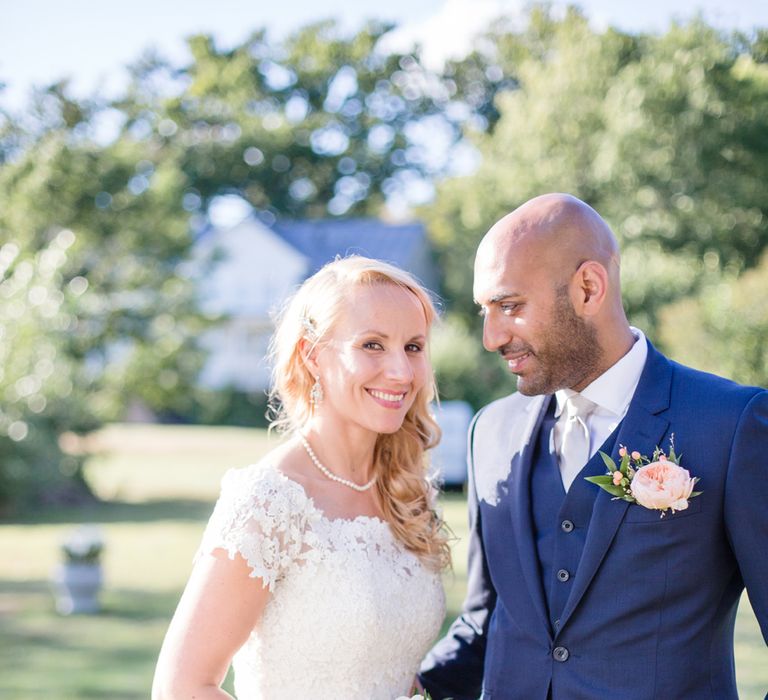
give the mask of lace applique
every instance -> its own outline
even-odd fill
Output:
[[[222,480],[221,493],[205,531],[198,555],[220,548],[225,549],[231,559],[239,552],[251,569],[251,576],[261,578],[272,593],[276,583],[290,567],[298,562],[315,558],[314,552],[315,538],[309,527],[319,519],[320,514],[298,484],[293,488],[286,488],[287,478],[273,468],[263,465],[252,465],[245,468],[227,470]]]
[[[205,533],[200,553],[223,547],[232,557],[239,552],[272,593],[260,621],[233,658],[236,694],[239,700],[282,700],[286,698],[312,698],[316,700],[389,700],[407,693],[420,662],[438,634],[446,607],[439,573],[426,567],[394,537],[388,523],[375,517],[361,516],[351,519],[327,519],[300,485],[269,464],[228,471],[223,480],[221,494]]]

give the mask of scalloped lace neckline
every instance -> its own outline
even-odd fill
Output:
[[[307,492],[302,484],[286,475],[282,471],[272,464],[268,463],[267,468],[301,493],[306,500],[310,508],[324,521],[333,525],[351,524],[371,522],[378,526],[386,526],[389,532],[389,523],[379,516],[362,514],[350,518],[346,517],[340,517],[334,518],[330,517],[320,508],[315,503],[314,499]]]

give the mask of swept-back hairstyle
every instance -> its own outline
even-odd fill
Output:
[[[421,305],[429,329],[437,315],[429,294],[410,274],[394,266],[374,259],[353,255],[330,262],[305,281],[284,307],[278,319],[270,350],[273,371],[270,404],[273,417],[272,426],[287,432],[299,432],[313,413],[310,394],[315,378],[305,364],[302,354],[302,340],[308,341],[312,347],[321,345],[342,314],[353,306],[355,288],[379,285],[393,285],[414,295]],[[436,396],[434,378],[430,371],[431,378],[417,394],[400,428],[394,434],[379,434],[375,444],[373,466],[381,508],[395,535],[404,546],[434,568],[442,568],[451,562],[444,523],[434,510],[432,488],[427,473],[428,466],[425,451],[436,445],[440,437],[440,430],[430,412],[430,403]]]

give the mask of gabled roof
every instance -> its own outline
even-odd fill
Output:
[[[414,274],[421,282],[434,289],[436,282],[436,273],[429,253],[430,247],[424,226],[418,222],[403,224],[390,224],[374,219],[352,219],[290,220],[278,220],[269,227],[310,260],[310,275],[335,257],[353,254],[363,255],[392,263]]]

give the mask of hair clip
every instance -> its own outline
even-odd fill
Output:
[[[301,320],[301,324],[307,333],[314,337],[316,335],[316,331],[314,323],[308,316],[302,314]]]

